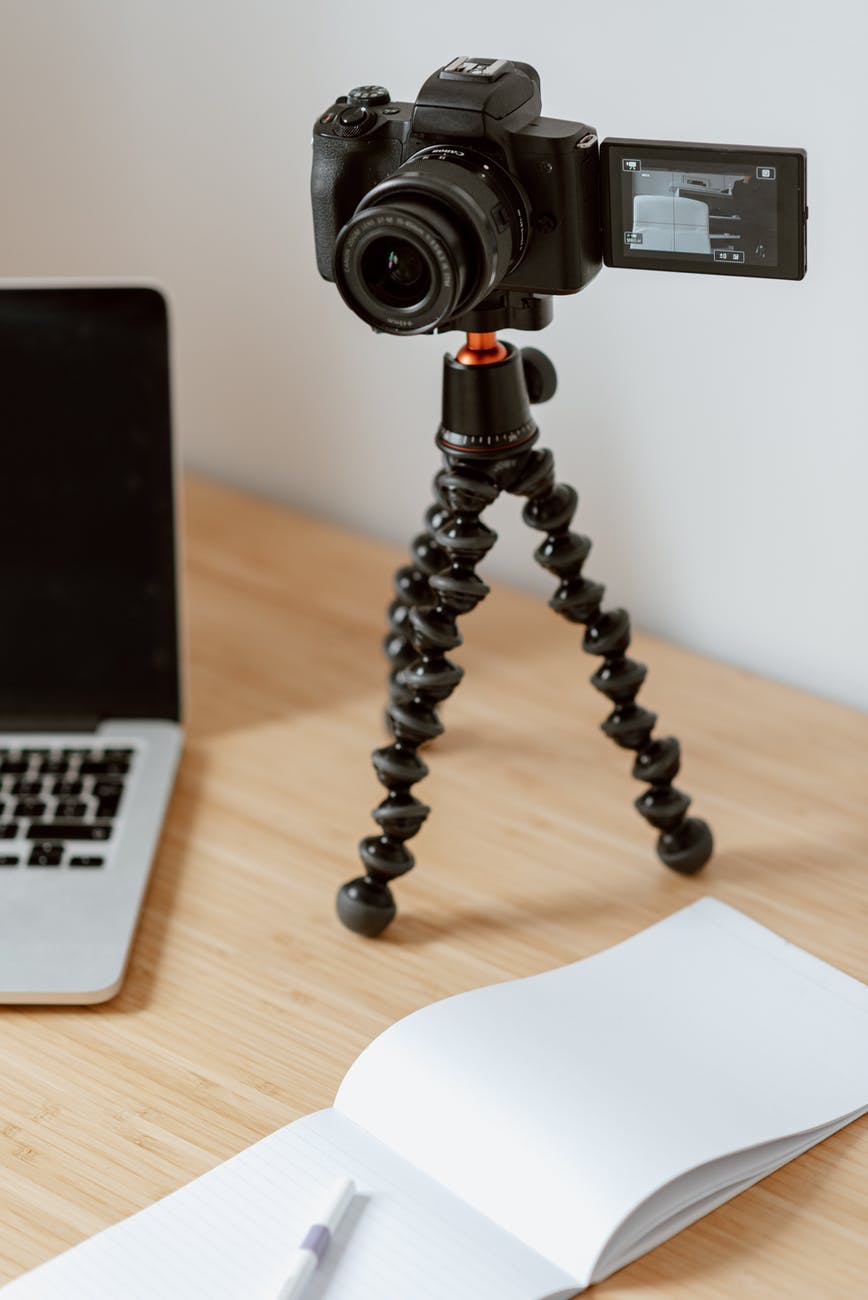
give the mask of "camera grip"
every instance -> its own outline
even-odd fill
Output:
[[[314,134],[311,193],[317,266],[320,275],[327,280],[334,281],[333,264],[336,236],[352,215],[362,198],[377,184],[401,164],[401,142],[396,139],[347,139],[328,134]]]

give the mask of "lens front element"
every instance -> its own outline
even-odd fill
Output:
[[[363,254],[360,268],[361,276],[370,294],[387,306],[409,308],[419,304],[430,294],[432,279],[431,268],[427,258],[406,239],[385,236],[372,240]]]

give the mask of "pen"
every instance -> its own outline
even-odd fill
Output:
[[[277,1296],[277,1300],[300,1300],[313,1273],[321,1263],[335,1233],[355,1194],[355,1182],[347,1176],[341,1176],[327,1191],[310,1226],[291,1263],[290,1270]]]

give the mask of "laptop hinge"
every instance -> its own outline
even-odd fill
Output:
[[[99,716],[94,715],[65,716],[59,717],[47,715],[40,716],[0,715],[0,732],[15,733],[53,733],[96,732],[100,722]]]

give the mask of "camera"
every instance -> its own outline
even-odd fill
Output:
[[[348,306],[374,329],[398,335],[487,328],[491,319],[523,329],[548,324],[551,296],[577,293],[607,265],[798,279],[805,273],[805,155],[803,151],[607,139],[600,149],[595,129],[586,123],[542,117],[539,74],[528,63],[460,57],[437,70],[424,83],[415,102],[394,102],[383,85],[362,85],[339,97],[314,123],[311,185],[317,265],[323,278],[334,281]]]
[[[578,292],[600,269],[599,158],[596,133],[587,124],[542,118],[539,74],[527,64],[461,57],[428,77],[415,103],[393,103],[383,86],[361,86],[340,99],[314,124],[312,190],[317,263],[321,276],[334,281],[349,307],[375,328],[398,334],[413,334],[448,328],[497,290],[533,296]]]

